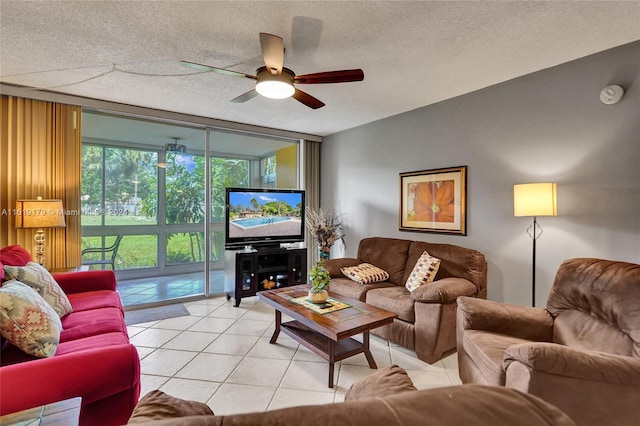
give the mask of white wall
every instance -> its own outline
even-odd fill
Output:
[[[558,183],[558,216],[538,218],[545,232],[537,242],[537,306],[544,306],[558,266],[565,259],[575,257],[595,257],[640,263],[640,41],[516,79],[469,94],[329,136],[322,143],[322,206],[341,211],[346,229],[346,250],[336,249],[334,255],[355,256],[359,240],[370,235],[449,243],[477,249],[485,254],[489,266],[488,299],[531,305],[531,282],[532,242],[525,229],[532,223],[530,218],[513,216],[513,184],[551,180]],[[399,172],[467,165],[467,236],[398,231]],[[608,84],[619,84],[627,90],[625,96],[619,104],[605,105],[599,101],[599,92]]]

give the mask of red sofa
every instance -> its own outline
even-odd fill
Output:
[[[80,425],[117,425],[126,423],[138,400],[140,392],[140,362],[136,348],[129,342],[121,299],[116,291],[116,278],[113,272],[105,270],[53,274],[55,279],[66,294],[73,308],[72,312],[62,318],[63,328],[55,356],[48,358],[37,358],[26,354],[7,342],[3,344],[0,354],[0,415],[6,414],[75,397],[82,397],[80,416]]]

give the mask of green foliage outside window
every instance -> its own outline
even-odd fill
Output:
[[[82,200],[82,226],[136,225],[157,224],[159,200],[158,152],[88,145],[83,145]],[[166,156],[165,199],[165,225],[200,224],[205,222],[205,160],[203,156],[168,152]],[[246,187],[249,183],[249,160],[211,158],[211,206],[213,223],[222,223],[224,216],[226,187]],[[167,233],[167,260],[169,264],[199,262],[204,261],[204,232]],[[135,253],[122,253],[122,257],[131,260],[138,258],[141,253],[146,253],[156,259],[157,247],[157,238],[148,241],[148,236],[139,236]],[[224,249],[222,232],[212,232],[212,260],[222,258]],[[148,266],[152,259],[140,259],[141,265],[127,261],[129,268]],[[150,247],[141,247],[146,239]]]

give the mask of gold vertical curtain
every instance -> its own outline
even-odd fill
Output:
[[[61,199],[64,207],[66,227],[45,229],[47,235],[44,266],[53,271],[66,270],[80,266],[81,252],[80,195],[81,185],[81,107],[2,95],[0,109],[0,248],[18,243],[33,254],[35,229],[15,229],[16,199],[36,199],[39,195],[45,199]]]

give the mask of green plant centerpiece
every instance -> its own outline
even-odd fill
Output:
[[[328,297],[328,293],[326,289],[329,287],[331,277],[321,261],[318,261],[312,268],[310,272],[310,282],[311,288],[308,295],[309,301],[316,303],[323,303],[327,301]]]

